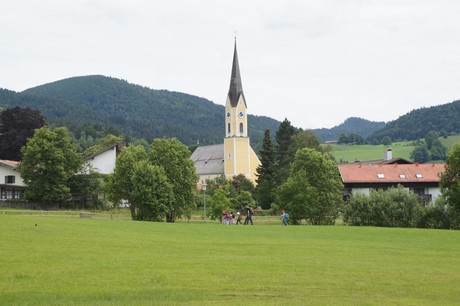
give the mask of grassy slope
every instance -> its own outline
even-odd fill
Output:
[[[443,305],[460,303],[460,231],[450,231],[329,226],[225,226],[217,224],[175,224],[50,217],[0,215],[0,259],[1,263],[0,284],[0,305],[75,305],[130,304],[153,305],[254,304],[267,305],[294,304],[303,305],[308,304],[385,305],[390,304]]]
[[[386,147],[382,145],[331,145],[333,150],[332,152],[337,162],[343,161],[352,162],[359,160],[368,160],[381,159],[383,158]],[[393,151],[393,157],[400,157],[411,161],[410,155],[415,147],[411,142],[394,142],[391,147]],[[460,144],[460,135],[456,135],[454,136],[450,136],[445,139],[441,137],[440,140],[449,150],[456,144]]]

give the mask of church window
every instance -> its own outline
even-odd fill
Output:
[[[244,127],[243,123],[240,123],[239,128],[240,126],[240,134],[243,134],[244,132]]]
[[[231,125],[232,124],[228,123],[228,129],[227,133],[230,134],[231,132]]]

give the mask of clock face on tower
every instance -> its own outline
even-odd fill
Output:
[[[238,113],[238,117],[240,118],[244,118],[244,113],[245,112],[241,111]]]

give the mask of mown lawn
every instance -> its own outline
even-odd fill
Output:
[[[332,226],[278,226],[257,224],[253,226],[231,226],[214,223],[180,223],[176,224],[37,216],[0,215],[0,305],[212,305],[216,304],[257,305],[322,305],[326,304],[355,305],[452,305],[460,303],[460,232],[456,231]]]

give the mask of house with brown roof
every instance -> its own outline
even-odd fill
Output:
[[[351,164],[343,164],[339,165],[339,170],[342,181],[345,187],[344,196],[347,197],[354,193],[360,193],[369,194],[372,189],[388,188],[400,185],[417,195],[422,199],[428,202],[433,201],[441,194],[440,187],[441,174],[445,171],[445,164],[370,164],[355,163]]]
[[[4,160],[0,160],[0,200],[22,199],[24,191],[26,186],[21,177],[17,167],[19,163],[18,161]]]

